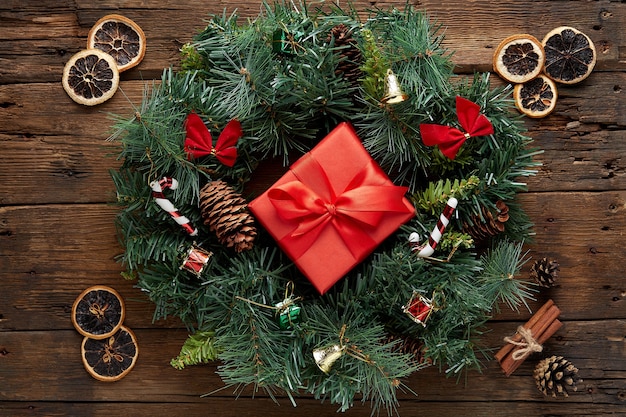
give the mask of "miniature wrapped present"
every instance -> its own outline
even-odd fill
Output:
[[[344,122],[340,124],[311,150],[292,165],[289,171],[267,190],[249,204],[248,208],[322,295],[374,250],[385,239],[403,224],[414,216],[414,208],[405,197],[406,187],[395,186],[366,150],[350,124]]]

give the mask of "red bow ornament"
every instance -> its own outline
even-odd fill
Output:
[[[185,120],[186,136],[184,147],[189,159],[194,158],[198,158],[209,155],[215,156],[219,162],[229,167],[233,166],[237,157],[237,150],[235,146],[238,140],[242,135],[242,130],[240,122],[234,119],[227,123],[224,129],[219,136],[214,147],[211,133],[202,120],[195,112],[191,112]]]
[[[456,106],[457,116],[461,129],[453,127],[434,124],[420,124],[420,132],[423,142],[428,146],[432,146],[437,145],[442,153],[450,159],[454,159],[464,142],[471,137],[483,136],[493,134],[494,130],[492,125],[485,115],[480,113],[480,107],[475,103],[457,95],[456,100]]]

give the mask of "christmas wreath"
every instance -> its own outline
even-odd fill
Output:
[[[192,43],[183,46],[180,69],[165,69],[161,80],[149,88],[132,118],[117,118],[115,138],[121,142],[120,168],[112,172],[120,207],[117,221],[124,250],[120,258],[130,279],[156,304],[154,319],[177,315],[192,333],[171,365],[177,368],[219,359],[218,373],[229,387],[263,389],[271,396],[287,395],[295,405],[295,397],[303,393],[338,404],[342,411],[351,407],[357,395],[377,410],[395,411],[402,379],[426,366],[437,366],[447,375],[459,375],[466,370],[480,368],[484,351],[479,340],[487,320],[503,305],[517,310],[529,295],[529,284],[516,278],[525,259],[521,244],[531,235],[531,224],[515,196],[526,187],[518,178],[534,174],[533,150],[517,117],[512,115],[511,87],[492,88],[488,74],[455,77],[450,52],[442,47],[441,28],[413,8],[370,11],[364,20],[353,10],[308,11],[305,6],[265,5],[259,18],[240,24],[235,14],[213,16]],[[283,176],[263,185],[275,170]],[[342,271],[328,271],[338,264],[349,264]]]

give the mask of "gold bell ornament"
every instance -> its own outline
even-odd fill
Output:
[[[381,103],[386,104],[396,104],[405,101],[408,97],[402,90],[400,86],[397,78],[394,72],[390,69],[388,69],[386,74],[385,81],[385,96],[381,99]]]
[[[313,355],[315,362],[319,368],[321,370],[328,375],[333,364],[344,354],[345,348],[337,344],[321,348],[313,349]]]
[[[348,339],[344,337],[347,327],[345,323],[341,329],[339,335],[339,343],[335,344],[327,345],[324,347],[314,349],[312,353],[315,361],[320,370],[326,374],[329,373],[334,363],[345,354],[363,362],[377,369],[386,377],[388,376],[384,371],[369,355],[365,354],[354,345],[347,345],[343,343],[348,341]],[[391,383],[396,384],[398,381],[394,379]]]
[[[354,358],[360,360],[378,368],[382,373],[382,370],[378,366],[369,356],[362,353],[354,346],[350,346],[343,344],[348,340],[344,337],[347,327],[344,323],[339,334],[339,343],[328,345],[324,347],[314,349],[312,353],[315,361],[320,370],[327,374],[329,373],[334,363],[345,354]]]

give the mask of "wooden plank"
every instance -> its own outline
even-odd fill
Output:
[[[184,330],[134,329],[139,343],[140,354],[136,367],[123,379],[115,383],[102,383],[89,376],[83,368],[80,357],[81,336],[76,331],[31,331],[3,332],[0,344],[2,371],[0,375],[3,387],[0,396],[1,401],[67,401],[166,402],[199,402],[209,405],[216,398],[233,396],[231,387],[203,399],[199,396],[224,387],[223,383],[215,372],[217,364],[190,367],[180,372],[169,366],[169,360],[176,355],[187,334]],[[579,376],[585,380],[578,386],[579,391],[571,394],[568,403],[603,404],[621,404],[620,395],[626,387],[626,368],[623,359],[626,325],[623,320],[606,320],[607,327],[599,326],[593,321],[571,321],[545,344],[545,351],[527,359],[512,377],[505,377],[496,361],[490,361],[482,373],[470,372],[470,384],[458,383],[455,378],[447,378],[434,367],[413,374],[405,383],[419,395],[419,401],[445,401],[450,398],[460,401],[541,401],[557,403],[561,400],[544,399],[534,385],[532,371],[541,357],[554,354],[565,356],[580,369]],[[507,335],[513,326],[510,322],[495,325],[488,337],[490,346],[500,347],[502,334]],[[262,390],[255,394],[249,388],[242,392],[242,397],[268,397]],[[416,400],[412,393],[399,393],[399,399]],[[289,401],[279,394],[281,404],[289,407]]]
[[[527,182],[529,190],[533,192],[554,191],[578,191],[585,190],[589,191],[614,190],[624,189],[626,182],[626,169],[622,156],[626,150],[621,148],[626,144],[624,130],[616,130],[602,129],[596,124],[582,124],[577,121],[553,126],[562,128],[562,130],[549,130],[547,124],[540,127],[544,130],[533,130],[528,133],[534,140],[533,146],[543,150],[543,154],[536,156],[535,160],[543,165],[537,169],[537,175],[520,180]],[[585,102],[580,99],[579,103]]]
[[[232,12],[236,10],[244,18],[258,16],[260,2],[218,2],[202,8],[192,1],[186,0],[175,4],[158,2],[129,2],[122,7],[117,3],[95,6],[89,1],[73,10],[64,4],[44,8],[16,6],[14,11],[5,11],[0,14],[0,40],[5,40],[7,51],[15,51],[10,56],[20,55],[20,60],[0,60],[0,82],[24,82],[33,74],[38,74],[42,81],[51,81],[58,77],[70,56],[84,47],[88,31],[95,22],[106,13],[121,13],[136,21],[146,32],[148,48],[144,61],[123,77],[152,78],[163,68],[175,63],[178,49],[204,27],[204,20],[212,13]],[[445,28],[445,48],[456,51],[452,59],[457,67],[457,72],[490,71],[493,51],[502,39],[517,33],[531,33],[540,39],[552,28],[566,24],[579,28],[590,36],[598,48],[598,60],[597,71],[620,70],[626,38],[620,28],[626,24],[626,4],[611,2],[577,2],[574,8],[569,2],[542,1],[533,3],[534,15],[525,2],[492,1],[488,2],[468,2],[457,0],[443,3],[435,1],[422,1],[417,6]],[[391,5],[402,7],[402,2],[372,2],[360,0],[354,3],[356,10],[363,11],[373,6],[385,8]]]
[[[109,171],[118,166],[117,157],[120,148],[117,143],[104,141],[100,138],[38,135],[34,136],[18,136],[0,135],[0,145],[4,151],[0,154],[0,165],[4,166],[0,177],[8,186],[0,197],[0,204],[12,205],[19,204],[68,203],[86,203],[115,201],[115,192]]]
[[[0,411],[14,417],[30,417],[34,415],[53,416],[71,416],[88,415],[92,417],[109,417],[113,415],[131,415],[135,417],[153,417],[159,415],[183,415],[187,417],[205,417],[210,413],[215,416],[218,411],[220,417],[238,417],[268,415],[275,417],[310,416],[332,416],[337,414],[336,407],[309,399],[299,399],[296,409],[282,402],[280,407],[269,399],[259,398],[254,399],[244,398],[235,399],[216,398],[202,403],[186,403],[182,402],[160,403],[150,403],[136,402],[132,403],[94,402],[85,403],[39,402],[0,402]],[[437,416],[465,416],[469,415],[497,417],[510,417],[512,413],[537,417],[604,417],[608,415],[620,415],[623,411],[623,404],[597,404],[581,406],[577,403],[536,401],[532,402],[494,401],[444,402],[421,401],[402,401],[398,409],[399,415],[416,416],[426,414]],[[368,405],[363,405],[359,403],[345,415],[352,417],[371,417],[371,411]]]
[[[84,106],[74,103],[65,92],[60,81],[53,83],[30,84],[26,85],[16,84],[0,85],[0,117],[4,118],[0,129],[0,133],[14,134],[27,136],[48,135],[61,135],[74,136],[84,139],[91,139],[95,138],[103,140],[109,136],[112,123],[111,114],[132,116],[133,112],[133,103],[136,107],[141,103],[141,99],[146,83],[142,82],[121,83],[122,92],[119,88],[113,98],[99,106]]]

